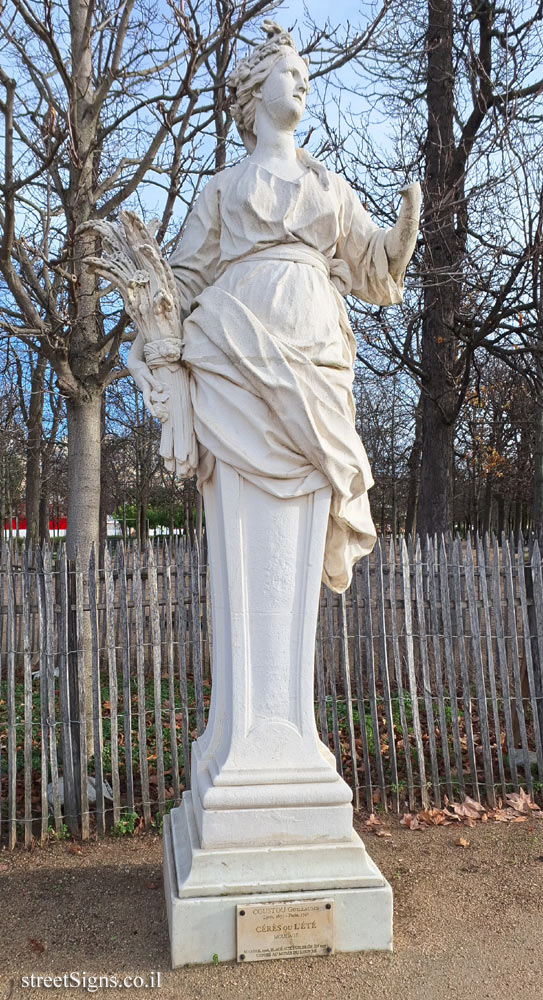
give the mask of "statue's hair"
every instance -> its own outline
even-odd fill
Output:
[[[266,41],[256,45],[248,56],[238,62],[227,80],[231,101],[230,109],[239,134],[248,152],[252,152],[256,144],[256,135],[254,129],[257,101],[253,92],[264,83],[276,63],[290,50],[298,54],[295,44],[290,34],[273,21],[267,19],[262,22],[262,29],[267,36]]]

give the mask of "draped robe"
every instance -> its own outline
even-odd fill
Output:
[[[384,242],[386,232],[375,225],[348,184],[305,154],[298,157],[303,174],[295,181],[279,178],[249,157],[211,178],[189,216],[183,237],[170,262],[180,290],[183,317],[183,362],[189,369],[195,428],[200,453],[199,480],[201,485],[212,474],[215,458],[234,467],[240,475],[278,498],[300,496],[330,484],[332,492],[323,571],[323,582],[339,593],[349,586],[354,562],[372,550],[376,537],[367,495],[373,482],[367,456],[355,426],[355,409],[352,390],[355,343],[342,296],[348,293],[380,307],[401,302],[403,285],[390,276]]]

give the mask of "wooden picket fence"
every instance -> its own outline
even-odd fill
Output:
[[[107,547],[98,566],[93,553],[88,567],[67,560],[64,544],[30,552],[4,545],[0,560],[0,838],[9,846],[70,833],[83,838],[131,829],[137,824],[157,824],[190,784],[190,743],[205,727],[211,684],[212,632],[205,550],[180,537],[170,542]],[[518,544],[504,537],[499,545],[495,538],[379,541],[372,555],[358,563],[350,590],[338,597],[323,587],[315,647],[315,712],[321,738],[334,751],[338,770],[352,786],[355,807],[411,810],[469,796],[489,804],[520,786],[537,799],[543,787],[543,578],[540,545],[535,537]],[[90,643],[91,662],[84,668],[84,650]]]

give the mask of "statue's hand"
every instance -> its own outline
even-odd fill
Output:
[[[396,225],[385,234],[385,249],[388,257],[390,274],[396,281],[401,279],[415,248],[418,230],[421,204],[421,189],[419,182],[414,182],[400,190],[402,200]]]
[[[420,183],[416,181],[401,188],[399,192],[402,197],[402,201],[399,215],[410,219],[419,223],[422,196]]]
[[[145,362],[134,357],[133,358],[132,351],[127,360],[127,367],[135,382],[142,392],[144,403],[151,416],[160,418],[159,405],[164,402],[162,398],[163,388],[160,382],[155,378]]]

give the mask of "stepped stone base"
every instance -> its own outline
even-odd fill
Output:
[[[216,955],[221,962],[237,958],[236,907],[256,902],[284,903],[326,898],[334,902],[334,951],[392,950],[392,889],[366,853],[363,843],[354,831],[350,842],[314,845],[293,845],[282,847],[229,848],[205,850],[200,847],[190,792],[185,792],[181,806],[165,817],[163,842],[165,889],[173,967],[189,964],[211,963]]]

